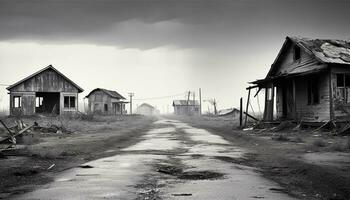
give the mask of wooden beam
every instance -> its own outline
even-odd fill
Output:
[[[239,117],[240,123],[240,128],[244,127],[243,126],[243,99],[241,96],[240,101],[240,119]]]
[[[246,111],[244,112],[248,113],[249,106],[250,96],[251,89],[249,89],[248,92],[247,102],[246,107]],[[247,116],[246,114],[244,126],[246,127],[247,123]]]
[[[245,115],[251,118],[256,121],[260,121],[260,120],[245,112],[244,113]]]
[[[12,132],[1,119],[0,122],[5,128],[9,133],[10,134],[14,134]]]

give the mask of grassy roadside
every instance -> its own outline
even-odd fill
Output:
[[[123,117],[100,117],[88,120],[61,118],[25,118],[22,120],[31,125],[35,121],[42,126],[50,124],[64,125],[67,129],[73,132],[69,134],[59,133],[43,133],[34,131],[23,138],[24,140],[18,145],[16,149],[5,153],[7,156],[0,158],[0,199],[6,199],[12,195],[27,192],[43,184],[50,182],[57,173],[69,168],[78,166],[88,161],[117,154],[120,149],[137,143],[145,132],[152,127],[152,123],[156,118],[136,116],[127,116]]]
[[[347,146],[348,138],[344,137],[334,136],[329,133],[312,132],[311,130],[303,130],[295,132],[287,132],[283,131],[258,133],[253,131],[244,131],[233,128],[237,126],[237,121],[225,118],[215,118],[203,117],[199,118],[191,117],[173,117],[171,118],[180,120],[198,128],[204,128],[230,141],[235,145],[247,150],[247,153],[244,159],[227,161],[243,164],[257,168],[263,176],[280,184],[290,194],[301,199],[332,199],[337,200],[350,199],[350,174],[349,165],[342,166],[330,165],[320,165],[310,162],[306,162],[304,156],[310,152],[314,152],[321,155],[327,152],[333,153],[340,151],[345,154],[349,152]],[[339,148],[335,147],[343,146]]]

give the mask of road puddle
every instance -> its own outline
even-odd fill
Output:
[[[92,161],[84,164],[79,167],[65,171],[58,176],[55,181],[32,192],[18,196],[14,199],[130,199],[143,199],[158,195],[162,199],[199,199],[204,200],[221,199],[225,200],[238,199],[250,199],[254,197],[261,197],[267,199],[292,199],[285,194],[268,190],[272,188],[279,188],[277,184],[263,178],[252,168],[234,163],[235,159],[244,158],[245,151],[234,146],[223,138],[203,129],[195,128],[176,120],[159,120],[153,124],[161,126],[145,133],[141,141],[134,145],[123,149],[121,154]],[[157,182],[162,187],[155,187]],[[148,150],[157,150],[153,152]]]

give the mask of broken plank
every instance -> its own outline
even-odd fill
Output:
[[[251,118],[256,121],[258,121],[260,120],[256,118],[249,114],[245,112],[242,113],[247,114],[245,115]]]
[[[14,134],[12,132],[2,120],[0,120],[0,122],[10,134]]]

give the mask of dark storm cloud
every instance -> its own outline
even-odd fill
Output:
[[[110,45],[128,48],[151,48],[168,45],[186,48],[199,47],[217,47],[234,46],[238,43],[244,43],[248,46],[256,45],[257,41],[264,44],[263,40],[278,37],[278,40],[289,34],[313,37],[339,37],[345,39],[350,33],[348,23],[350,2],[344,1],[289,0],[282,2],[278,0],[243,0],[239,1],[219,0],[215,1],[203,0],[152,0],[148,1],[132,0],[119,1],[105,0],[76,0],[72,1],[44,0],[0,0],[0,40],[25,40],[43,42],[86,43]]]

